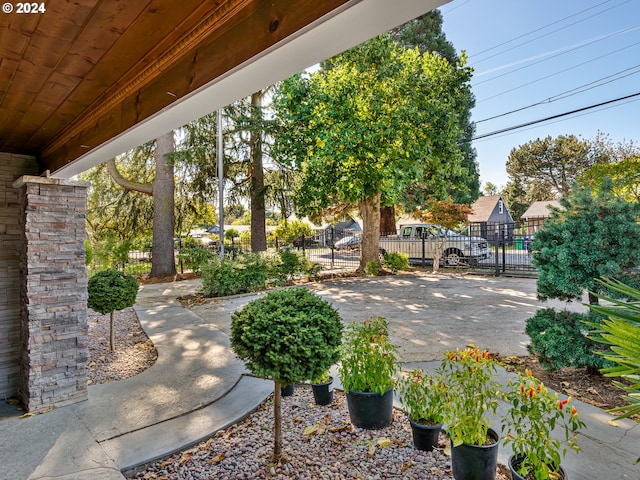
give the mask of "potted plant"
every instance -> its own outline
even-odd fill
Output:
[[[565,455],[568,448],[578,451],[576,432],[585,426],[579,418],[577,410],[571,404],[571,397],[560,401],[557,393],[552,393],[527,369],[524,374],[519,374],[516,381],[510,379],[507,390],[502,397],[512,404],[503,420],[504,443],[511,445],[513,454],[509,460],[509,465],[514,480],[550,480],[568,479],[560,465],[561,457]],[[557,428],[562,434],[564,442],[550,435]]]
[[[315,403],[317,405],[330,405],[333,401],[333,377],[330,375],[328,369],[321,374],[311,380],[311,385]]]
[[[367,319],[362,322],[353,322],[345,330],[344,341],[341,347],[341,361],[339,372],[342,384],[347,397],[348,410],[352,424],[361,428],[377,429],[386,427],[391,423],[393,414],[393,395],[394,377],[399,367],[397,355],[398,347],[388,340],[388,324],[384,318],[378,317],[374,319]]]
[[[396,381],[396,392],[411,425],[414,445],[418,450],[430,451],[438,446],[438,439],[449,401],[448,387],[443,378],[426,373],[421,369],[413,369]]]
[[[495,379],[497,374],[496,363],[487,351],[471,345],[463,350],[447,351],[439,371],[449,385],[449,403],[445,415],[446,430],[451,442],[451,457],[453,477],[457,480],[493,480],[496,476],[499,436],[491,427],[490,415],[495,414],[498,404],[499,385]]]

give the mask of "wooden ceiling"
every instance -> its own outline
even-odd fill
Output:
[[[354,4],[367,3],[385,8],[383,0],[144,0],[47,0],[44,13],[0,13],[0,151],[36,156],[43,170],[57,171],[96,148],[149,119],[255,57],[282,43],[287,38]],[[429,10],[446,0],[401,0],[414,5],[405,21]]]

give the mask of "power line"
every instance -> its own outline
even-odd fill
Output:
[[[602,81],[640,67],[640,63],[636,65],[590,82],[560,93],[542,100],[513,110],[489,117],[475,122],[477,124],[492,120],[515,113],[543,104],[547,104],[602,86],[622,79],[635,74],[640,73],[640,70],[615,78],[601,84]]]
[[[630,27],[602,36],[597,37],[591,40],[573,47],[563,50],[562,49],[557,53],[550,56],[524,66],[499,75],[490,78],[476,83],[475,86],[480,85],[488,82],[530,67],[565,54],[615,36],[635,30],[640,29],[640,23],[631,27]]]
[[[550,74],[513,88],[504,91],[485,98],[476,102],[478,104],[516,90],[520,89],[538,82],[566,72],[604,58],[609,57],[614,54],[623,51],[640,44],[640,42],[634,42],[636,43],[611,51],[607,52],[601,55]]]
[[[541,38],[565,29],[569,27],[585,21],[627,3],[632,0],[627,0],[622,3],[609,8],[559,28],[516,45],[512,47],[477,61],[474,63],[476,64],[480,63],[499,55],[535,41]],[[607,0],[591,7],[568,16],[519,36],[495,46],[473,55],[468,58],[471,58],[512,42],[549,27],[593,9],[603,4],[608,3],[613,0]]]
[[[640,91],[633,94],[602,102],[570,111],[536,120],[516,125],[473,137],[472,141],[481,139],[532,125],[563,117],[595,108],[621,101],[640,96]]]

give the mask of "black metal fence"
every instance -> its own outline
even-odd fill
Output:
[[[530,245],[532,238],[523,223],[482,223],[469,225],[467,232],[454,234],[425,229],[419,226],[406,227],[395,235],[380,237],[380,254],[402,252],[408,255],[413,266],[432,268],[434,253],[440,248],[444,251],[439,265],[444,268],[464,269],[497,275],[506,274],[537,274],[531,262]],[[323,271],[351,271],[358,268],[361,248],[361,233],[350,229],[342,230],[328,228],[315,230],[311,236],[303,236],[287,242],[277,238],[271,239],[267,245],[267,251],[276,252],[285,248],[303,252],[309,261],[319,264]],[[151,251],[129,251],[127,262],[120,262],[119,266],[129,273],[138,274],[148,274],[151,269]],[[225,244],[225,251],[230,255],[239,252],[251,252],[251,246],[236,239],[231,243]],[[188,268],[181,259],[179,245],[175,253],[177,270],[181,273],[189,272]],[[213,251],[218,251],[219,247],[215,241],[206,246]]]

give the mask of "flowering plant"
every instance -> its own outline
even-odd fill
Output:
[[[453,446],[458,446],[464,443],[475,445],[485,445],[487,440],[487,432],[491,425],[490,413],[495,414],[498,403],[499,384],[495,381],[496,373],[496,363],[487,351],[471,345],[463,350],[447,351],[439,372],[449,384],[449,397],[450,401],[445,416],[447,431]]]
[[[415,369],[408,372],[406,376],[400,377],[396,382],[396,390],[400,402],[403,406],[404,410],[414,422],[429,425],[435,425],[442,424],[444,420],[444,414],[448,406],[448,386],[442,377],[437,377],[430,374],[426,374],[422,369]]]
[[[560,440],[551,437],[551,432],[557,427],[561,427],[566,445],[562,451],[562,456],[566,455],[567,447],[579,451],[575,433],[586,425],[579,419],[577,409],[571,405],[571,397],[560,401],[557,393],[552,393],[527,369],[524,375],[519,373],[517,381],[510,379],[507,391],[503,394],[503,398],[513,404],[503,420],[504,444],[511,444],[513,453],[519,462],[518,473],[524,477],[537,480],[558,479],[557,472],[560,466],[562,444]]]
[[[338,368],[342,385],[345,391],[372,392],[377,392],[382,395],[385,391],[394,386],[394,376],[399,368],[399,364],[397,356],[398,346],[391,343],[388,339],[388,325],[385,319],[380,317],[371,320],[367,319],[363,322],[353,322],[345,330],[343,343],[341,347],[341,363]]]

